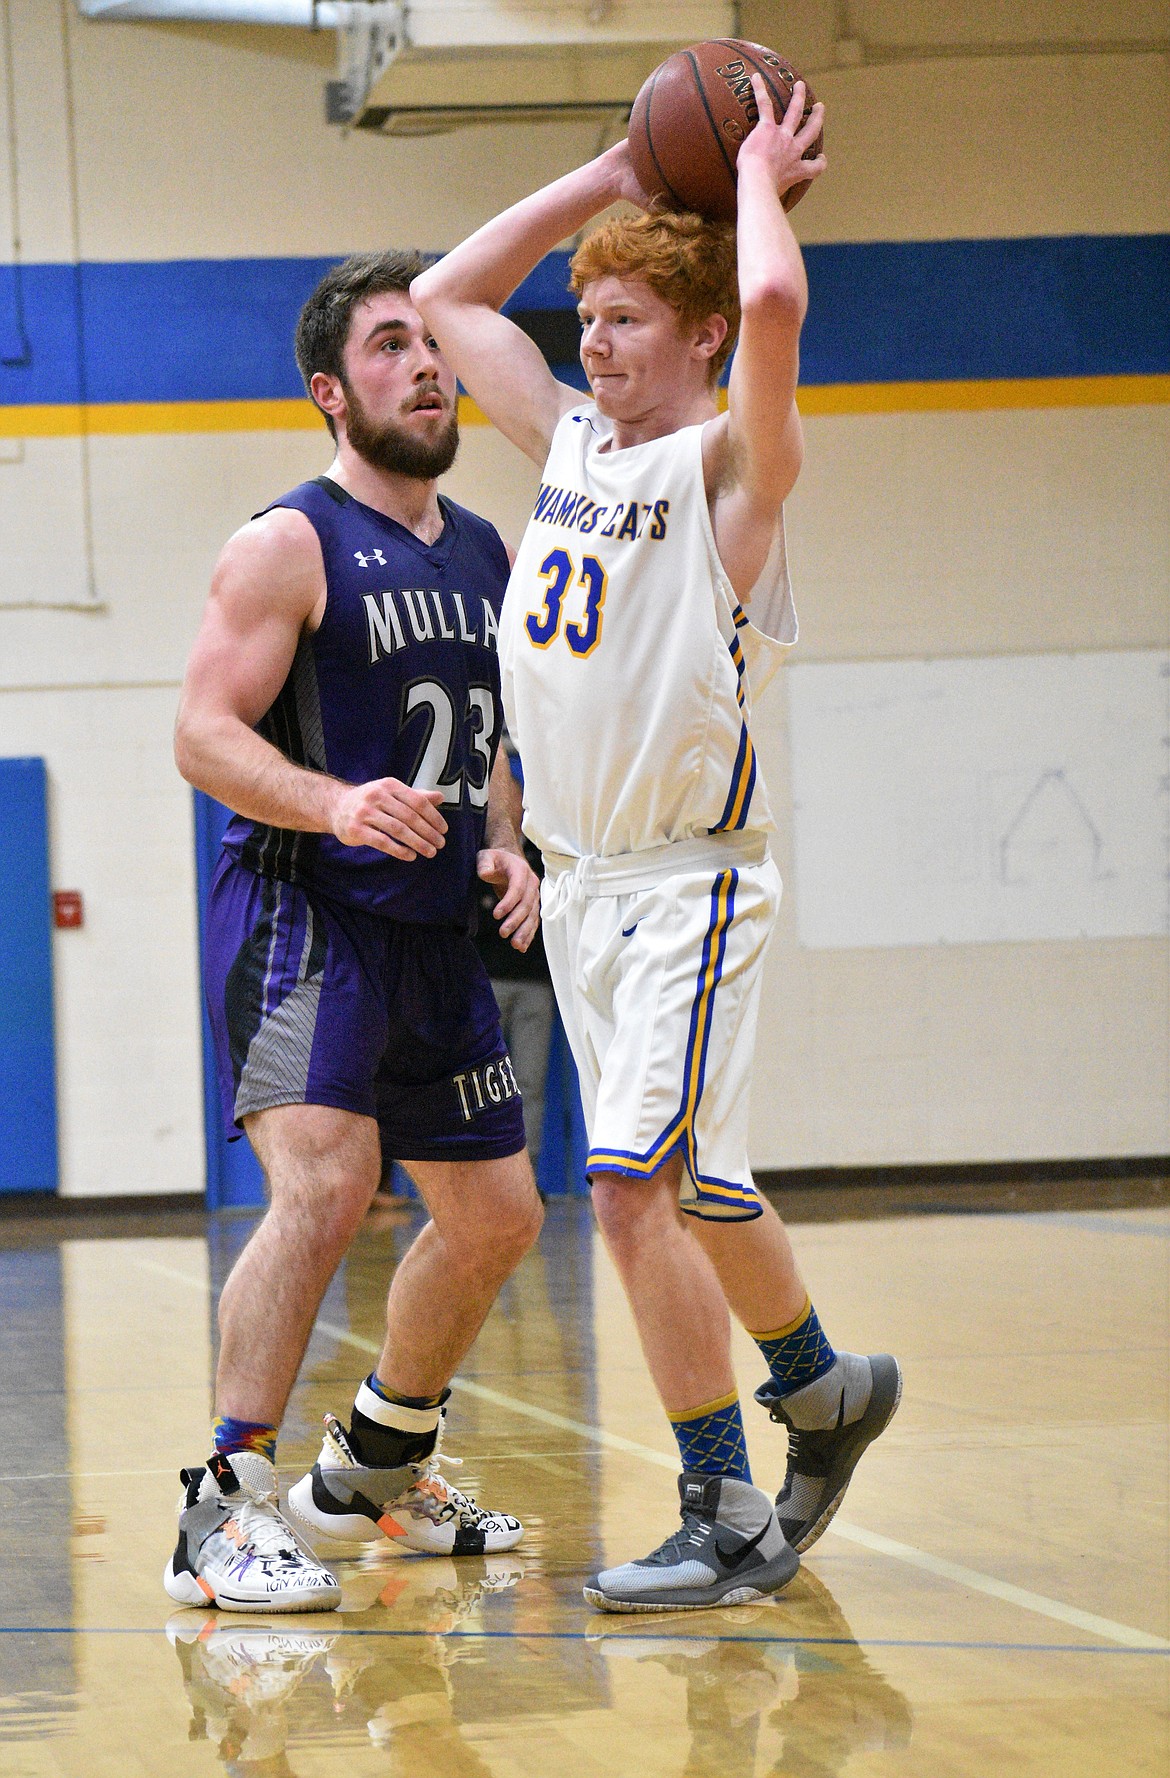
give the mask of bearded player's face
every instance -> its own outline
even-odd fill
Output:
[[[339,423],[352,449],[372,466],[420,480],[436,478],[452,466],[458,447],[456,379],[406,293],[388,292],[367,299],[355,308],[344,355],[345,375],[341,382],[347,410]]]

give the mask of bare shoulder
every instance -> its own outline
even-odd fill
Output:
[[[266,578],[297,573],[322,562],[320,546],[315,529],[305,514],[292,508],[276,507],[250,520],[232,535],[222,549],[216,567],[226,568],[235,573]]]
[[[305,620],[325,593],[324,561],[315,529],[305,514],[291,508],[274,508],[243,525],[222,548],[214,570],[212,594],[241,608],[276,606]]]

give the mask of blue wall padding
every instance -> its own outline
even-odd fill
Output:
[[[57,1130],[46,779],[44,760],[37,758],[0,759],[0,1192],[54,1192],[58,1185]]]
[[[0,364],[16,365],[25,361],[28,355],[28,345],[23,326],[22,281],[21,268],[10,263],[0,264]]]
[[[1170,373],[1170,234],[920,242],[813,245],[805,249],[812,298],[802,346],[802,378],[807,384]],[[321,257],[41,265],[20,268],[20,323],[29,345],[28,363],[0,363],[0,405],[96,402],[212,401],[287,398],[304,394],[291,347],[299,307],[331,261]],[[565,254],[552,254],[521,285],[509,308],[571,310]],[[6,337],[17,344],[14,285]]]

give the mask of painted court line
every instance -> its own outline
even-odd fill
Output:
[[[837,1517],[831,1529],[846,1540],[969,1589],[1128,1648],[1161,1652],[1170,1651],[1170,1641],[1013,1585],[848,1523]],[[601,1428],[568,1418],[480,1384],[455,1377],[452,1388],[526,1418],[570,1432],[588,1442],[636,1456],[653,1465],[677,1473],[677,1458]],[[381,1346],[334,1324],[318,1320],[316,1328],[335,1340],[377,1357]],[[135,1260],[136,1265],[171,1277],[206,1293],[210,1288],[208,1281],[147,1260]]]
[[[832,1528],[840,1535],[859,1545],[960,1585],[1080,1629],[1088,1634],[1109,1639],[1131,1648],[1170,1653],[1170,1641],[1001,1581],[916,1548],[835,1519]]]
[[[667,1631],[655,1625],[653,1633],[640,1634],[632,1629],[552,1631],[529,1629],[493,1629],[463,1626],[441,1632],[444,1640],[582,1642],[596,1650],[608,1642],[635,1644],[742,1644],[803,1648],[818,1647],[852,1649],[893,1648],[950,1651],[1039,1653],[1078,1656],[1145,1656],[1153,1651],[1126,1647],[1061,1643],[999,1642],[935,1639],[826,1637],[781,1635],[734,1635]],[[283,1633],[317,1640],[332,1647],[339,1639],[432,1640],[437,1633],[433,1628],[410,1629],[386,1626],[349,1626],[320,1630],[321,1614],[310,1614],[307,1624],[303,1619],[281,1626]],[[0,1625],[0,1635],[25,1636],[159,1636],[159,1626],[49,1625]]]

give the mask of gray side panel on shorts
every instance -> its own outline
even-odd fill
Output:
[[[307,910],[305,936],[295,986],[261,1025],[249,1046],[236,1095],[234,1114],[237,1121],[250,1112],[284,1104],[304,1103],[323,978],[323,969],[310,977],[306,974],[313,945],[314,919],[311,907]]]

